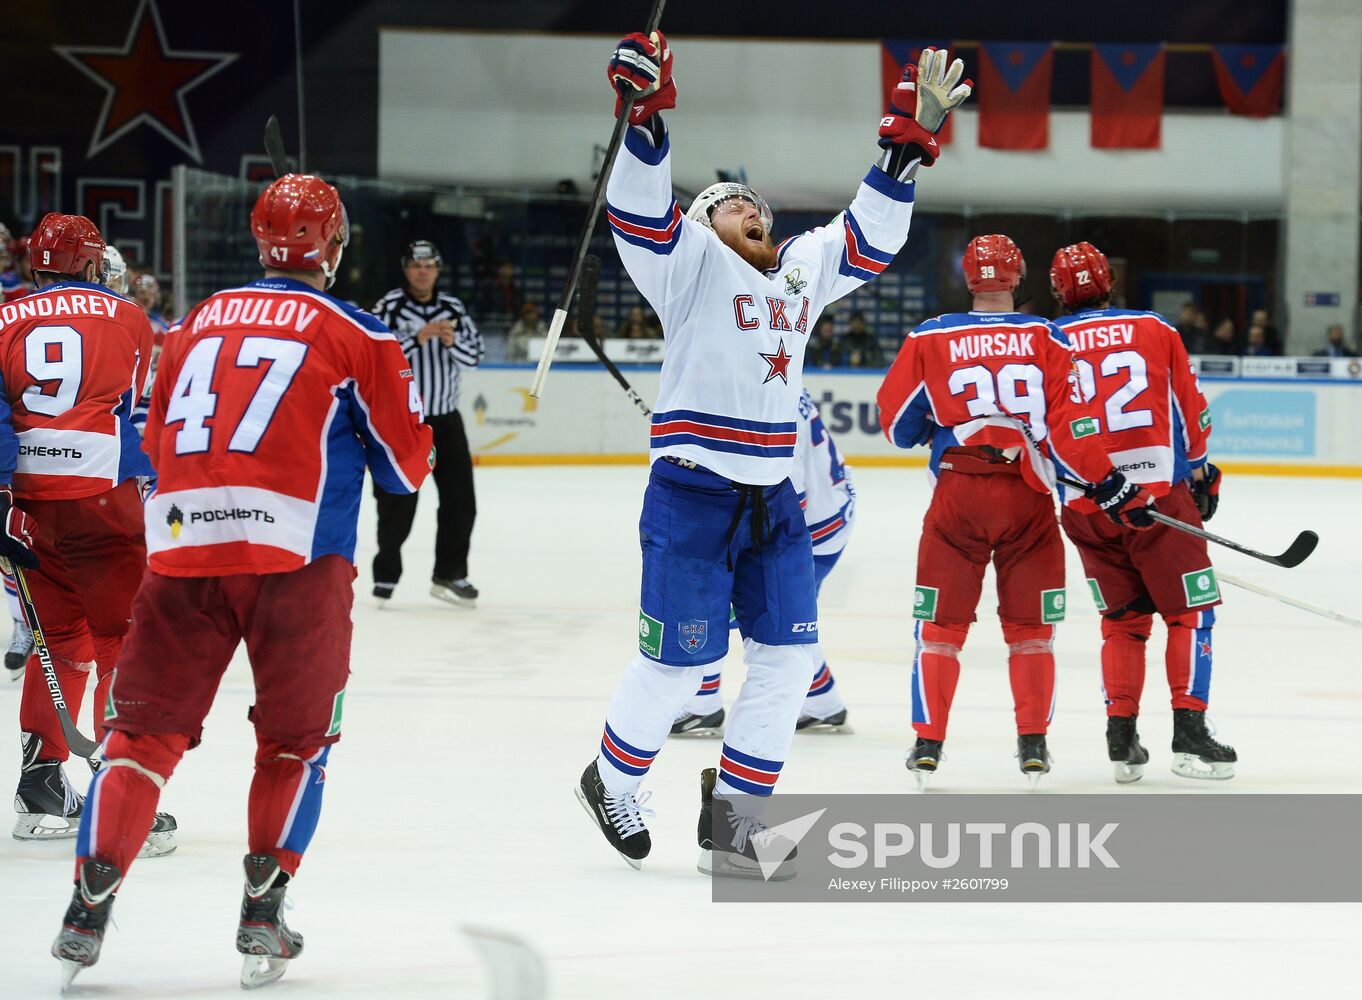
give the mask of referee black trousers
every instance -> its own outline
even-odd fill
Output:
[[[443,580],[459,580],[468,576],[467,562],[476,509],[471,457],[461,415],[455,412],[427,417],[425,421],[432,429],[435,452],[435,466],[431,475],[438,493],[437,528],[433,578]],[[377,538],[379,549],[373,563],[373,583],[397,584],[402,574],[401,547],[409,535],[417,508],[418,494],[390,494],[374,486],[378,518]]]

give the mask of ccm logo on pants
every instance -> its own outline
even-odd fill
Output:
[[[792,633],[814,632],[818,631],[818,621],[809,622],[795,623],[791,629]]]

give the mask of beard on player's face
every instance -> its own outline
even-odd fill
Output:
[[[757,270],[766,271],[776,266],[777,254],[756,206],[745,200],[735,198],[719,204],[712,212],[711,225],[721,241]]]

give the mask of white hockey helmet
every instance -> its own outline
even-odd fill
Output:
[[[100,277],[100,283],[117,294],[125,296],[128,294],[128,275],[126,262],[119,250],[111,244],[106,244],[104,251]]]
[[[771,210],[766,201],[751,188],[741,183],[727,181],[714,184],[700,192],[691,204],[686,214],[686,218],[712,229],[711,214],[720,203],[733,198],[739,198],[747,201],[756,207],[761,221],[768,234],[772,230],[773,218]]]

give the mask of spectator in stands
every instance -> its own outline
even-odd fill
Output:
[[[1336,323],[1330,325],[1327,329],[1327,341],[1325,346],[1314,353],[1314,357],[1343,358],[1358,358],[1358,353],[1347,345],[1344,339],[1345,330],[1342,324]]]
[[[515,275],[515,270],[511,260],[501,257],[497,262],[491,280],[480,292],[478,299],[480,311],[490,320],[494,322],[499,318],[509,324],[513,318],[519,315],[523,300]]]
[[[1278,329],[1269,322],[1269,316],[1267,310],[1259,309],[1252,312],[1246,338],[1251,344],[1261,339],[1266,348],[1265,354],[1274,356],[1281,353],[1280,335]],[[1255,330],[1261,330],[1261,336],[1254,334]]]
[[[1194,354],[1206,353],[1203,349],[1210,340],[1208,325],[1204,312],[1195,303],[1188,301],[1183,304],[1176,327],[1188,352]]]
[[[547,325],[543,322],[539,305],[532,301],[527,301],[522,306],[519,317],[508,332],[506,360],[511,363],[529,361],[529,342],[533,339],[546,337],[547,333]]]
[[[1194,345],[1189,345],[1189,353],[1205,355],[1233,355],[1238,353],[1236,341],[1236,333],[1233,320],[1227,317],[1217,324],[1209,337],[1201,338],[1200,342]]]
[[[882,349],[877,339],[869,331],[864,314],[855,310],[850,316],[848,330],[844,342],[848,365],[852,367],[865,368],[881,368],[885,367]]]
[[[827,369],[846,366],[845,351],[837,339],[833,318],[825,315],[818,320],[814,332],[806,348],[805,369],[814,368]]]
[[[1242,354],[1246,357],[1263,357],[1275,355],[1268,341],[1265,326],[1249,326],[1246,332]]]
[[[660,327],[650,321],[649,316],[641,306],[636,306],[630,309],[617,328],[615,336],[622,339],[660,339],[661,335]]]

